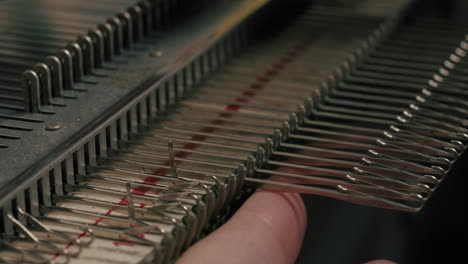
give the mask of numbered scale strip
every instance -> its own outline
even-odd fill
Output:
[[[52,206],[40,206],[44,216],[34,217],[19,209],[18,215],[28,219],[26,226],[10,213],[9,218],[22,232],[24,236],[5,242],[0,255],[6,262],[24,260],[35,263],[90,263],[139,263],[143,260],[150,259],[163,263],[175,258],[194,241],[209,219],[228,203],[247,181],[261,188],[323,195],[361,204],[408,211],[419,211],[465,147],[467,137],[465,123],[465,82],[461,74],[464,70],[465,41],[458,37],[464,35],[455,27],[424,27],[422,23],[398,28],[393,19],[380,24],[359,23],[359,18],[354,18],[355,23],[344,23],[350,16],[332,17],[312,8],[291,27],[265,45],[253,47],[200,85],[174,108],[139,132],[122,141],[76,179],[76,184],[65,184],[66,194],[54,194]],[[360,41],[343,41],[333,36],[350,36],[362,40],[371,33],[364,45]],[[326,82],[321,82],[342,60],[347,60]],[[325,21],[328,32],[316,33]],[[428,41],[434,35],[446,37]]]

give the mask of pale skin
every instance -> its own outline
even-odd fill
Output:
[[[281,264],[294,263],[300,251],[307,222],[307,216],[304,204],[300,196],[296,194],[261,191],[256,191],[227,223],[211,234],[197,243],[182,255],[176,264],[228,264],[233,263],[254,264]],[[394,264],[393,262],[385,260],[375,260],[365,264]]]

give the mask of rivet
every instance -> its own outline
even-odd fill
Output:
[[[163,54],[163,52],[161,51],[151,51],[149,55],[153,57],[161,57]]]
[[[44,128],[48,131],[55,131],[60,129],[61,128],[61,124],[57,123],[51,123],[49,124]]]

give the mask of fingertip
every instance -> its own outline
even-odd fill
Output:
[[[224,225],[189,249],[181,258],[178,263],[279,263],[294,263],[301,248],[303,236],[307,222],[305,206],[300,195],[288,193],[282,193],[266,191],[257,191],[250,197],[233,217]]]
[[[291,216],[297,223],[301,227],[305,229],[307,222],[307,214],[305,206],[302,198],[299,194],[293,193],[285,193],[263,190],[259,190],[253,195],[258,196],[266,196],[266,199],[268,199],[270,204],[276,204],[276,202],[286,202],[290,209],[293,214]],[[276,198],[280,200],[275,202]],[[287,210],[287,205],[284,209]]]
[[[304,204],[302,199],[299,194],[267,191],[262,190],[255,193],[246,205],[244,213],[254,213],[256,218],[260,224],[257,228],[257,232],[265,234],[265,237],[269,235],[273,240],[269,240],[264,244],[265,250],[277,247],[276,256],[270,256],[276,260],[283,258],[284,260],[275,263],[293,263],[300,251],[307,222],[307,216]],[[273,262],[264,262],[268,264]]]

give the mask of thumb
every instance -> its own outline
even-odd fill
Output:
[[[211,234],[197,243],[181,256],[176,264],[219,263],[246,263],[273,264],[294,263],[300,250],[306,225],[306,211],[301,197],[297,194],[256,191],[227,223]]]

